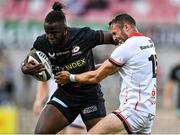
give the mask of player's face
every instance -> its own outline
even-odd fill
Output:
[[[124,43],[128,38],[128,36],[125,31],[124,29],[124,25],[116,24],[111,24],[110,29],[110,31],[112,35],[113,39],[115,42],[115,43],[120,44]]]
[[[65,27],[64,23],[58,22],[53,23],[49,23],[45,22],[44,24],[44,28],[49,42],[50,42],[51,45],[54,45],[59,46],[63,44],[65,40],[67,31],[67,27]]]

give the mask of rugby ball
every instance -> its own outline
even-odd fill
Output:
[[[33,75],[34,78],[39,81],[47,81],[51,78],[52,72],[51,64],[49,59],[43,52],[35,50],[32,50],[27,56],[27,62],[29,62],[33,60],[35,63],[36,64],[42,63],[44,65],[45,69],[45,70],[35,75]]]

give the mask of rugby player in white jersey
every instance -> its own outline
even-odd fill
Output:
[[[152,41],[149,37],[144,36],[142,33],[138,32],[134,18],[127,14],[123,13],[115,17],[109,24],[109,28],[111,33],[114,40],[120,44],[112,53],[109,59],[107,60],[96,70],[80,74],[71,74],[67,71],[63,71],[59,73],[57,78],[55,77],[57,83],[63,85],[69,82],[77,82],[91,84],[99,82],[108,76],[118,71],[120,76],[122,77],[121,87],[121,91],[119,95],[120,105],[118,109],[113,112],[109,114],[95,125],[94,127],[90,129],[88,133],[94,133],[98,134],[103,133],[111,133],[122,132],[126,131],[131,134],[150,134],[155,114],[156,108],[156,77],[157,61],[154,43]],[[112,83],[108,85],[113,85]]]
[[[57,89],[57,85],[54,80],[55,79],[51,79],[47,82],[38,81],[37,88],[36,98],[34,102],[33,108],[33,112],[37,115],[39,115],[41,111],[44,104],[44,102],[48,102],[50,99],[50,98],[56,90]],[[84,133],[86,128],[80,115],[78,115],[74,121],[67,127],[63,130],[58,133],[59,134],[82,134]]]

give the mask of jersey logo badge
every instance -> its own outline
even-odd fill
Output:
[[[49,51],[48,53],[49,57],[53,59],[55,59],[55,53],[52,53],[52,55]]]
[[[72,53],[77,53],[80,49],[80,47],[79,46],[75,46],[74,48],[73,46]]]
[[[74,46],[72,50],[72,56],[78,55],[82,53],[81,51],[80,50],[79,52],[80,48],[79,46]]]
[[[83,114],[88,114],[94,112],[95,112],[99,109],[96,108],[98,107],[94,105],[89,107],[88,107],[83,110]]]

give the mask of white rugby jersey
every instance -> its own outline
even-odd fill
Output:
[[[134,33],[131,37],[126,40],[122,45],[117,47],[110,56],[109,61],[114,64],[121,67],[119,73],[122,78],[121,87],[121,91],[119,96],[120,104],[120,109],[122,110],[128,107],[129,108],[140,110],[144,112],[150,113],[155,115],[156,107],[156,81],[157,61],[156,54],[154,44],[150,38],[144,36],[140,33]]]

